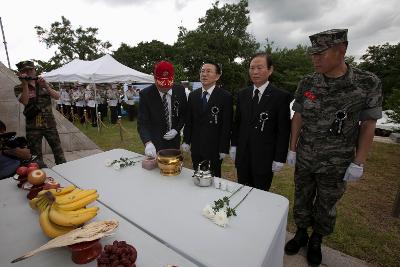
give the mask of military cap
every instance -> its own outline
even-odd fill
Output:
[[[313,54],[322,52],[335,45],[340,43],[347,42],[347,35],[348,29],[333,29],[325,31],[309,36],[312,45],[309,49],[309,54]]]
[[[173,64],[167,61],[160,61],[155,65],[154,70],[154,75],[157,85],[162,88],[171,88],[173,84],[174,78],[174,69]]]
[[[28,69],[33,69],[35,68],[34,63],[34,62],[27,60],[26,61],[22,61],[16,64],[16,65],[18,69],[18,71],[22,71]]]

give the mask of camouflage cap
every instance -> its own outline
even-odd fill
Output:
[[[340,43],[347,42],[347,35],[348,29],[333,29],[325,31],[309,36],[312,46],[308,49],[309,54],[313,54],[322,52],[329,48],[334,46],[335,45]]]
[[[35,68],[34,63],[33,61],[25,60],[26,61],[22,61],[16,64],[16,65],[18,69],[18,71],[22,71],[28,69],[33,69]]]

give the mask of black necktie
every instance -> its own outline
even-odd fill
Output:
[[[207,107],[207,98],[206,98],[208,94],[207,90],[206,92],[205,90],[203,93],[202,99],[202,103],[203,111],[205,111]]]
[[[164,108],[165,120],[167,128],[168,132],[169,130],[169,113],[168,102],[166,97],[167,93],[164,93],[162,97],[163,106]]]
[[[259,90],[257,89],[254,90],[254,95],[252,99],[252,116],[254,116],[258,105],[259,99]]]

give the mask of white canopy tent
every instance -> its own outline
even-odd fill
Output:
[[[102,83],[125,82],[150,83],[154,82],[153,76],[148,74],[143,73],[130,68],[118,62],[111,56],[108,54],[100,58],[92,61],[87,61],[76,59],[65,65],[57,69],[42,75],[48,82],[69,82],[92,83]]]

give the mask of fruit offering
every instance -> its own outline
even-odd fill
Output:
[[[52,238],[62,235],[74,229],[75,229],[96,216],[99,209],[98,207],[92,207],[86,208],[86,206],[96,200],[98,197],[97,191],[92,189],[88,190],[79,189],[72,185],[67,187],[54,189],[43,190],[38,193],[36,197],[29,201],[29,204],[32,209],[38,210],[40,214],[39,219],[40,225],[44,233],[48,236]]]
[[[28,182],[32,184],[33,185],[40,185],[44,183],[46,179],[46,174],[43,170],[39,169],[35,169],[28,173],[28,177],[27,178]]]
[[[98,267],[124,266],[125,267],[136,267],[135,263],[137,258],[137,251],[132,245],[128,244],[124,241],[114,241],[112,245],[106,245],[103,251],[97,260],[98,264]]]

